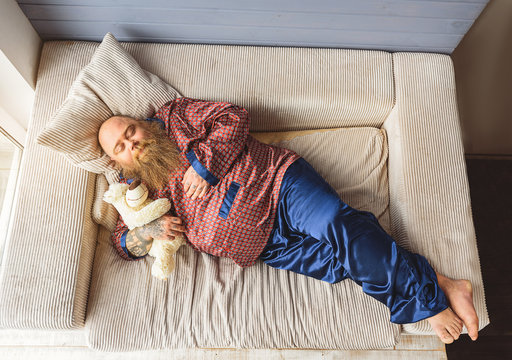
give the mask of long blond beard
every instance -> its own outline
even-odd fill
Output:
[[[123,175],[127,178],[139,178],[149,187],[155,189],[160,189],[167,185],[169,181],[171,173],[181,164],[179,153],[174,141],[172,141],[157,121],[141,121],[140,125],[145,131],[147,137],[138,144],[135,153],[132,166],[123,166]],[[143,148],[144,150],[141,156],[138,155]]]

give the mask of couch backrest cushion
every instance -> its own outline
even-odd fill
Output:
[[[282,131],[361,126],[380,127],[390,113],[394,103],[393,65],[391,53],[380,51],[302,48],[172,44],[148,44],[126,43],[126,47],[143,68],[155,73],[178,90],[184,96],[208,100],[229,101],[246,108],[251,116],[251,131]]]
[[[112,34],[108,33],[94,54],[90,63],[82,69],[73,83],[66,99],[37,138],[38,143],[63,153],[73,164],[96,173],[104,173],[109,183],[118,180],[118,172],[108,166],[108,158],[101,149],[96,136],[100,125],[111,115],[126,115],[139,118],[147,117],[166,102],[182,94],[189,97],[232,102],[247,108],[251,114],[253,131],[301,130],[308,129],[361,126],[380,127],[391,110],[394,100],[391,54],[385,52],[331,49],[284,48],[237,46],[218,46],[167,44],[118,43]],[[59,66],[67,67],[67,62],[76,62],[74,57],[55,59],[60,62]]]

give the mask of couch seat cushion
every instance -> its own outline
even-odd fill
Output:
[[[86,324],[89,345],[95,349],[107,351],[128,351],[150,349],[199,347],[216,348],[302,348],[329,349],[358,349],[390,347],[395,344],[401,328],[389,322],[389,311],[385,306],[362,292],[360,287],[349,279],[334,285],[288,271],[271,268],[260,261],[250,268],[241,268],[227,258],[217,258],[184,246],[177,253],[176,270],[166,282],[151,277],[150,270],[154,259],[148,257],[136,262],[128,262],[119,257],[110,242],[109,232],[101,226],[97,249]],[[374,128],[348,128],[319,132],[286,134],[287,139],[276,144],[295,150],[311,163],[351,206],[374,212],[385,229],[389,229],[387,166],[387,145],[385,131]],[[280,139],[269,139],[269,134],[254,134],[259,140],[275,141]]]

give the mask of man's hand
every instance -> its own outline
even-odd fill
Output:
[[[181,235],[181,233],[185,232],[185,228],[182,224],[181,218],[171,216],[166,214],[161,217],[147,224],[143,227],[146,234],[154,240],[174,240],[175,237]]]
[[[176,235],[177,236],[186,231],[180,218],[171,216],[167,214],[145,225],[129,231],[126,238],[126,247],[131,254],[138,257],[146,255],[149,251],[152,245],[153,239],[173,241]]]
[[[191,165],[187,170],[183,178],[182,183],[184,187],[184,191],[187,197],[191,197],[194,201],[197,197],[202,198],[209,188],[210,184],[205,180],[194,170]]]

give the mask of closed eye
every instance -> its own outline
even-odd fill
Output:
[[[135,126],[132,124],[127,127],[124,133],[124,136],[127,140],[135,134]],[[124,145],[121,141],[114,149],[114,154],[118,154],[120,152],[124,150]]]
[[[117,154],[123,150],[124,149],[124,145],[125,144],[121,143],[119,145],[118,144],[114,150],[114,153]]]
[[[134,135],[135,131],[135,127],[134,125],[130,125],[127,130],[126,134],[126,138],[129,138]]]

